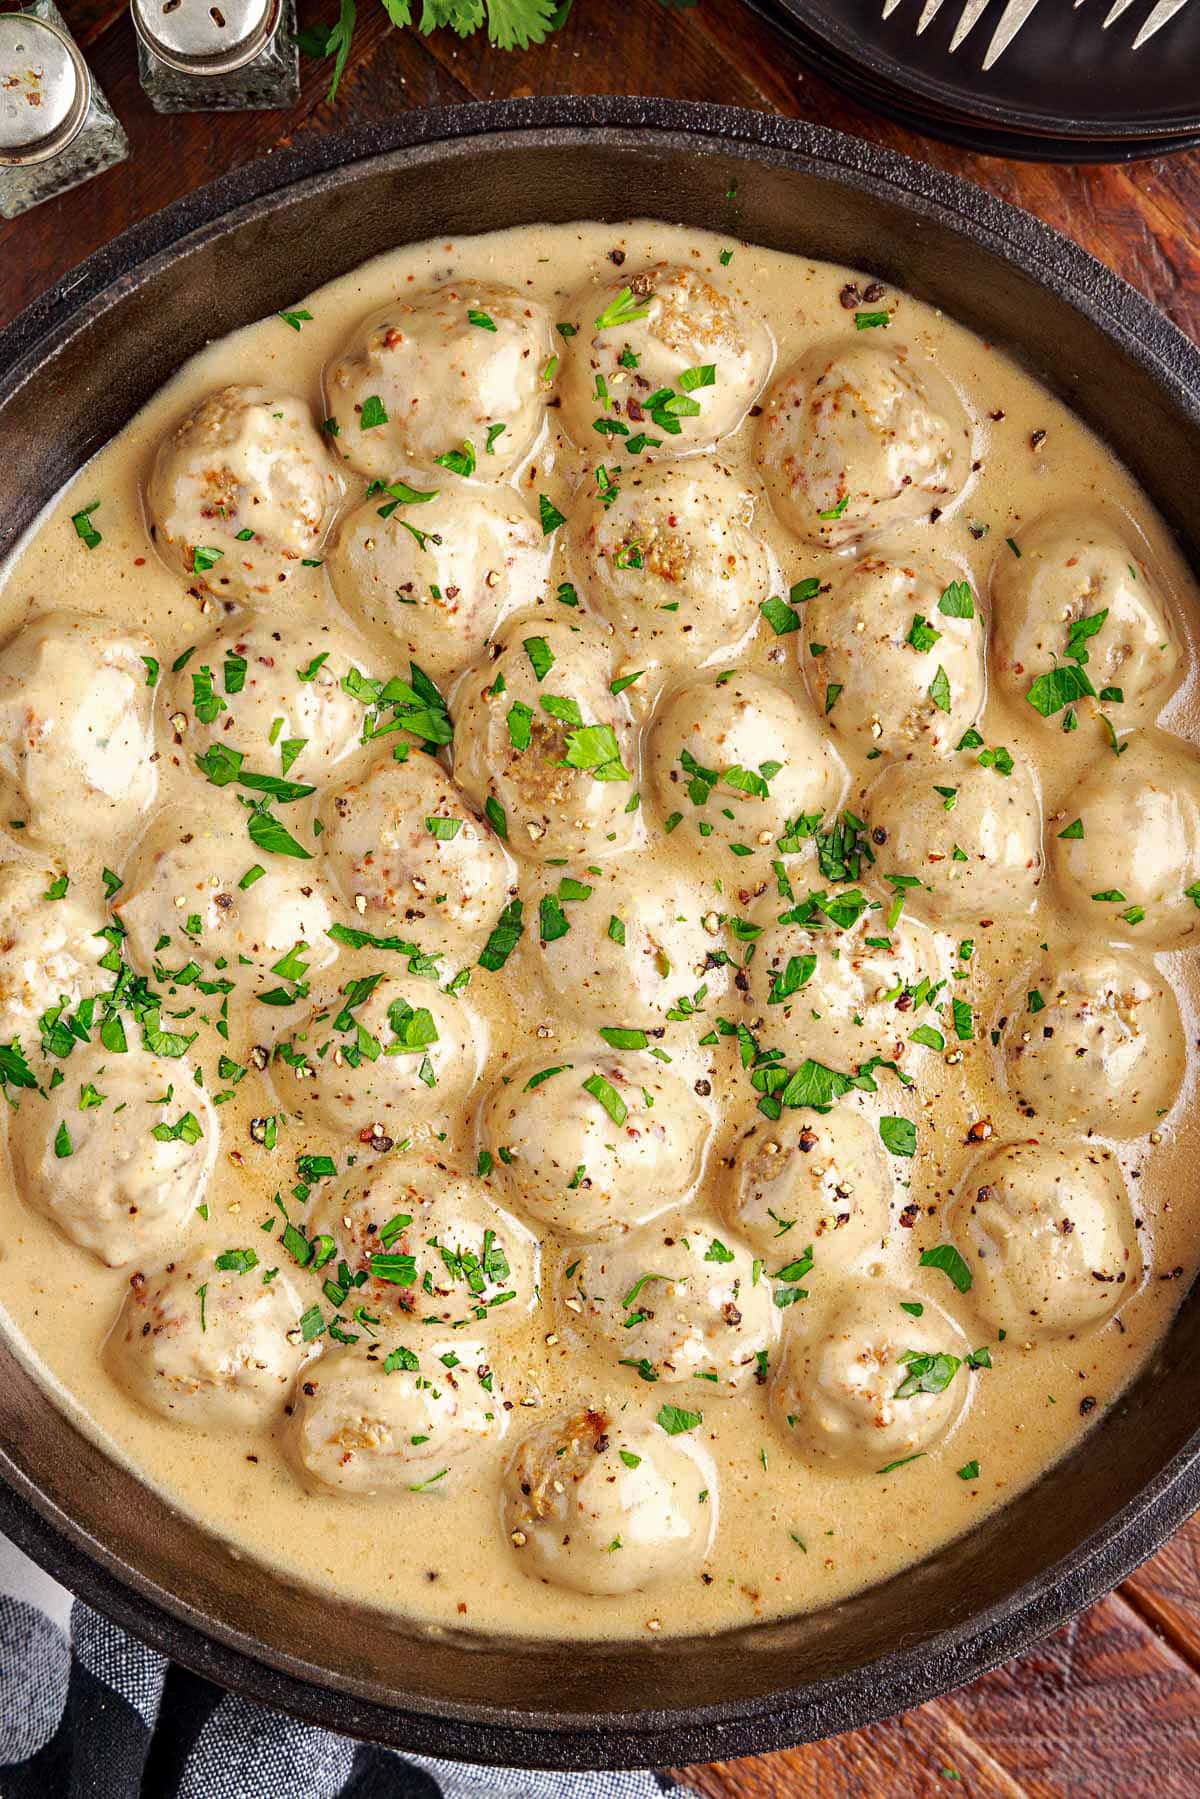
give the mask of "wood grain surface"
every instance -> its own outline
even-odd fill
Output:
[[[59,0],[97,76],[131,137],[131,161],[0,229],[0,324],[60,275],[129,224],[235,165],[337,125],[385,120],[406,109],[536,93],[644,93],[754,107],[831,125],[885,143],[973,180],[1067,232],[1154,300],[1186,331],[1200,341],[1200,151],[1158,161],[1099,168],[1019,164],[971,154],[907,132],[863,110],[805,71],[783,39],[738,0],[709,0],[682,12],[644,0],[577,0],[567,25],[546,47],[510,55],[442,33],[427,41],[389,28],[381,7],[361,0],[359,29],[336,109],[326,104],[327,65],[304,63],[302,97],[292,113],[157,116],[137,83],[132,26],[117,0]],[[1200,1521],[1193,1520],[1170,1545],[1111,1596],[1031,1652],[963,1690],[884,1724],[792,1752],[678,1771],[711,1799],[954,1799],[1196,1799],[1200,1792]],[[332,20],[338,0],[302,0],[302,24]]]

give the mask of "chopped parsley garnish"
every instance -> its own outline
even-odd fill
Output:
[[[938,607],[939,612],[946,616],[973,619],[975,615],[974,599],[970,585],[964,581],[954,581],[944,590],[939,600]]]
[[[961,1254],[952,1244],[944,1243],[922,1253],[920,1257],[920,1266],[936,1268],[944,1272],[960,1292],[965,1293],[972,1288],[972,1274]]]
[[[772,596],[760,604],[759,611],[778,637],[799,630],[801,622],[800,614],[780,596]]]
[[[102,541],[102,535],[92,522],[91,515],[97,511],[101,504],[101,500],[97,499],[71,516],[71,522],[77,536],[89,551],[95,549]]]
[[[935,706],[944,713],[950,713],[952,698],[949,679],[943,666],[939,664],[929,688],[929,696]]]
[[[565,523],[565,516],[544,493],[539,493],[539,514],[543,535],[548,536]]]
[[[879,1121],[879,1133],[884,1145],[893,1155],[910,1158],[915,1154],[917,1137],[915,1124],[905,1117],[893,1116],[884,1116]]]
[[[944,633],[931,626],[920,613],[913,615],[905,642],[921,654],[930,650]]]
[[[599,1102],[618,1128],[624,1124],[629,1112],[625,1102],[612,1084],[602,1074],[595,1072],[582,1082],[583,1089]]]
[[[536,636],[523,639],[523,647],[528,657],[536,679],[539,685],[555,664],[555,658],[544,637]]]
[[[493,972],[502,968],[515,948],[523,932],[523,902],[518,898],[510,901],[504,908],[479,957],[479,966]]]
[[[656,1416],[656,1422],[670,1436],[687,1433],[699,1427],[703,1422],[703,1414],[687,1410],[672,1404],[664,1404],[659,1410]]]
[[[944,1391],[962,1365],[960,1358],[948,1353],[926,1353],[910,1351],[900,1357],[907,1371],[893,1397],[899,1399],[911,1398],[924,1393],[938,1394]]]
[[[463,441],[461,448],[448,451],[434,459],[436,464],[459,476],[468,477],[474,472],[476,465],[476,456],[472,441],[468,439]]]
[[[594,320],[595,329],[601,331],[624,326],[647,316],[649,309],[640,299],[636,299],[631,288],[626,287],[604,309]],[[654,295],[647,295],[645,299],[650,300]]]

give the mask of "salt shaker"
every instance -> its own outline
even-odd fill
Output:
[[[99,91],[53,0],[32,0],[25,12],[0,14],[0,217],[12,218],[128,158],[129,146],[122,128]]]
[[[153,107],[161,113],[288,108],[299,98],[299,76],[295,0],[147,0],[130,0],[137,37],[140,81]]]

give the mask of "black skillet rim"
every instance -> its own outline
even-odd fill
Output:
[[[406,1750],[483,1763],[566,1769],[660,1766],[766,1751],[869,1724],[966,1683],[1032,1644],[1115,1586],[1170,1536],[1200,1504],[1200,1429],[1111,1523],[1009,1598],[937,1638],[918,1655],[902,1647],[868,1667],[745,1702],[620,1714],[549,1714],[444,1704],[408,1710],[362,1699],[297,1661],[285,1668],[260,1660],[253,1643],[222,1626],[203,1629],[134,1569],[125,1568],[47,1501],[13,1464],[0,1461],[0,1525],[27,1554],[113,1620],[180,1663],[223,1686],[332,1730]],[[20,384],[44,354],[70,335],[80,312],[103,312],[106,296],[171,255],[190,234],[209,235],[234,209],[256,209],[296,182],[337,178],[337,171],[369,157],[450,140],[517,136],[561,146],[604,130],[621,143],[652,134],[660,145],[808,168],[826,179],[889,191],[914,216],[936,216],[950,229],[1016,264],[1114,340],[1170,394],[1171,404],[1200,430],[1200,351],[1145,299],[1094,259],[1036,219],[959,180],[882,148],[818,127],[741,109],[622,96],[505,101],[409,115],[390,124],[325,137],[232,172],[140,224],[98,251],[0,332],[0,379]]]

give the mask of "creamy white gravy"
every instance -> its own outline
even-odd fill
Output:
[[[1028,1118],[998,1084],[990,1032],[1014,975],[1069,939],[1139,943],[1137,923],[1114,923],[1115,901],[1071,927],[1054,870],[1045,872],[1032,910],[945,930],[944,966],[967,976],[900,1021],[910,1090],[881,1070],[878,1090],[839,1103],[916,1123],[916,1157],[886,1155],[893,1184],[887,1233],[822,1292],[822,1240],[815,1240],[806,1298],[777,1309],[779,1330],[798,1334],[842,1293],[884,1278],[961,1323],[966,1350],[987,1345],[991,1368],[959,1367],[951,1380],[968,1398],[948,1435],[894,1471],[838,1466],[795,1445],[769,1398],[783,1339],[770,1342],[767,1381],[712,1397],[702,1381],[649,1383],[555,1302],[581,1246],[544,1231],[539,1304],[498,1326],[486,1354],[509,1406],[506,1437],[489,1441],[470,1466],[421,1490],[350,1496],[302,1484],[281,1451],[282,1407],[264,1425],[204,1431],[144,1410],[103,1367],[100,1351],[139,1261],[107,1268],[23,1201],[9,1172],[0,1183],[0,1300],[9,1334],[60,1403],[118,1459],[231,1546],[284,1577],[380,1606],[414,1622],[568,1638],[707,1631],[824,1605],[910,1565],[1006,1502],[1070,1449],[1147,1360],[1195,1271],[1194,964],[1186,949],[1152,956],[1180,999],[1188,1066],[1179,1095],[1149,1135],[1089,1141],[1113,1152],[1127,1183],[1144,1269],[1125,1282],[1118,1313],[1071,1336],[995,1326],[938,1266],[918,1266],[919,1252],[952,1241],[945,1212],[968,1167],[997,1144],[1078,1135]],[[972,472],[964,495],[900,529],[901,557],[931,554],[954,565],[989,621],[1001,563],[1043,512],[1069,505],[1116,520],[1146,579],[1156,580],[1181,653],[1164,727],[1194,739],[1193,585],[1168,533],[1135,483],[1090,432],[1009,357],[925,305],[893,290],[848,309],[839,294],[870,277],[658,222],[538,228],[401,249],[296,302],[302,330],[269,318],[205,349],[54,500],[0,578],[0,632],[7,638],[35,615],[64,606],[149,633],[159,660],[156,807],[236,808],[197,773],[193,757],[209,739],[192,718],[176,728],[161,696],[172,660],[220,627],[246,619],[161,560],[148,536],[143,496],[159,441],[210,392],[238,382],[300,397],[320,423],[332,406],[320,378],[367,313],[441,283],[499,282],[583,329],[549,345],[563,361],[585,353],[595,311],[620,283],[663,261],[699,272],[766,322],[774,341],[773,382],[813,345],[903,347],[941,372],[970,413]],[[586,1401],[649,1426],[668,1403],[703,1417],[683,1434],[710,1458],[714,1530],[706,1555],[659,1584],[599,1597],[528,1577],[499,1500],[501,1471],[520,1438],[556,1411]],[[278,1263],[307,1305],[322,1304],[321,1277],[295,1268],[278,1242],[277,1190],[298,1221],[296,1155],[325,1151],[368,1167],[372,1149],[282,1121],[274,1151],[251,1138],[251,1121],[285,1109],[253,1066],[219,1108],[215,1168],[177,1259],[195,1268],[235,1246],[254,1248],[260,1271]],[[415,1133],[442,1160],[474,1172],[479,1109],[508,1059],[548,1066],[605,1046],[528,973],[543,874],[589,880],[587,851],[546,872],[515,843],[514,877],[525,897],[525,941],[500,975],[477,969],[463,996],[488,1035],[488,1063],[467,1096]],[[771,1136],[732,1039],[701,1045],[718,1016],[749,1024],[764,1047],[773,1040],[769,1006],[740,997],[723,970],[726,991],[655,1039],[714,1127],[684,1230],[749,1254],[721,1201],[732,1179],[726,1160],[747,1127]],[[740,901],[743,871],[718,834],[702,839],[692,812],[668,836],[647,765],[635,771],[647,848],[602,863],[617,909],[636,915],[642,869],[650,866],[705,911],[770,922],[786,906],[767,867],[765,892]],[[1087,768],[1104,784],[1119,766],[1093,702],[1079,704],[1079,730],[1067,734],[999,685],[993,677],[977,731],[1014,761],[1039,776],[1048,855],[1079,811],[1071,791]],[[572,520],[591,505],[598,461],[629,482],[637,460],[611,435],[573,447],[555,409],[510,481],[536,518],[541,494]],[[776,518],[754,472],[754,417],[720,442],[714,459],[755,492],[754,525],[777,565],[772,588],[835,580],[877,544],[838,553],[804,543]],[[323,565],[300,570],[264,603],[266,618],[360,632],[373,673],[407,675],[407,659],[387,630],[346,619]],[[66,840],[44,855],[9,829],[4,854],[69,874],[71,894],[102,896],[101,867],[123,875],[151,812],[91,848]],[[181,1091],[198,1061],[210,1093],[230,1086],[215,1070],[221,1052],[246,1066],[249,1046],[288,1034],[302,1005],[269,1017],[234,1000],[228,1043],[207,1023],[181,1063]],[[711,666],[772,676],[820,731],[796,658],[808,628],[776,637],[752,605],[744,624],[755,633]],[[554,567],[547,590],[524,596],[547,625],[607,623],[566,543],[569,525],[553,535]],[[678,645],[625,693],[641,733],[662,689],[699,674],[698,657]],[[845,806],[869,819],[861,795],[883,766],[834,737],[850,768]],[[344,951],[330,977],[338,984],[392,962],[370,950]],[[308,844],[321,793],[275,810]],[[50,1100],[8,1090],[23,1105],[77,1105],[71,1058]],[[613,674],[647,666],[646,641],[615,646]],[[317,781],[343,781],[394,743],[387,737]],[[70,520],[93,500],[100,543],[88,550]],[[958,1041],[947,1003],[969,1001],[974,1037]],[[366,478],[346,465],[343,514],[361,502]],[[951,787],[974,752],[949,749],[938,763]],[[795,864],[794,895],[839,886]],[[942,1051],[906,1039],[923,1021],[945,1040]],[[587,975],[587,948],[572,948],[563,980]],[[798,1229],[783,1237],[780,1265],[806,1248]],[[883,309],[891,323],[856,329],[855,313]],[[565,579],[583,596],[575,611],[554,597]],[[692,995],[704,980],[683,969],[675,990]],[[352,926],[364,921],[341,900],[333,916]],[[270,860],[246,840],[244,866]],[[24,1047],[44,1080],[34,1031]],[[1150,1067],[1176,1052],[1150,1044]],[[665,1068],[642,1053],[647,1080]],[[740,961],[747,944],[720,937]],[[381,1354],[398,1340],[384,1322]]]

